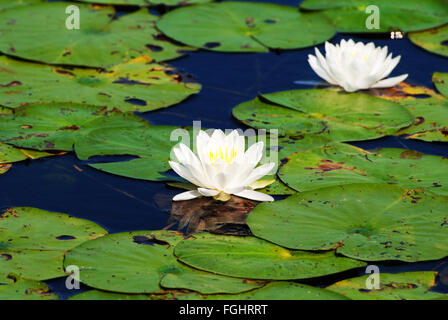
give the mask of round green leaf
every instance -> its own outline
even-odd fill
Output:
[[[27,280],[16,277],[10,275],[9,277],[15,280],[11,283],[0,283],[0,300],[58,300],[59,298],[57,294],[50,292],[50,289],[45,283],[37,281],[31,280]]]
[[[0,140],[9,144],[25,148],[31,148],[39,150],[58,150],[71,151],[76,140],[94,129],[103,129],[121,127],[150,127],[149,123],[145,120],[131,113],[123,113],[115,109],[111,110],[94,106],[62,103],[60,104],[35,104],[17,108],[12,115],[8,115],[0,116],[2,123],[2,129],[0,132]]]
[[[178,142],[170,140],[171,133],[178,128],[169,126],[160,126],[128,127],[121,128],[101,129],[92,131],[77,142],[75,149],[77,154],[80,159],[87,159],[93,156],[120,155],[130,155],[137,156],[140,158],[127,161],[91,164],[92,167],[110,173],[136,179],[151,180],[171,180],[162,173],[170,169],[169,162],[171,149]]]
[[[34,208],[21,207],[23,208],[11,208],[4,211],[0,218],[0,279],[5,278],[12,272],[28,279],[39,280],[47,280],[65,275],[62,265],[65,252],[70,249],[88,240],[103,236],[108,232],[96,224],[89,221],[72,217],[66,214],[50,212]]]
[[[430,290],[435,284],[435,278],[438,272],[428,271],[421,271],[419,272],[409,272],[393,274],[383,273],[379,273],[380,285],[380,289],[367,289],[366,285],[366,281],[369,275],[349,279],[340,281],[328,287],[327,290],[335,292],[355,300],[429,300],[446,297],[448,295]]]
[[[360,93],[345,93],[329,90],[310,89],[312,90],[294,90],[261,95],[272,103],[264,102],[259,98],[240,104],[233,109],[233,114],[237,119],[254,128],[278,129],[280,134],[291,136],[297,136],[312,135],[321,139],[323,143],[330,140],[337,141],[356,141],[376,138],[397,132],[400,128],[410,125],[413,119],[409,112],[394,102]],[[302,144],[301,139],[297,139],[297,145]]]
[[[448,46],[445,44],[448,40],[448,25],[428,30],[416,32],[409,33],[409,39],[416,45],[432,53],[438,54],[443,56],[448,57]]]
[[[16,108],[24,104],[37,103],[56,103],[65,102],[114,107],[122,111],[137,111],[144,112],[166,107],[176,104],[190,95],[198,92],[201,86],[193,82],[183,83],[172,68],[156,64],[150,63],[148,58],[140,57],[127,63],[114,66],[106,72],[92,69],[58,67],[18,61],[0,55],[0,104],[12,108]]]
[[[182,51],[188,48],[178,46],[166,40],[159,40],[161,33],[154,27],[158,17],[151,14],[145,9],[114,19],[115,11],[113,7],[78,4],[80,21],[80,29],[69,29],[66,25],[66,20],[70,21],[70,14],[65,13],[69,4],[62,2],[49,2],[40,4],[17,7],[0,13],[0,51],[6,54],[26,59],[53,64],[73,65],[105,68],[130,61],[138,57],[144,57],[149,60],[160,61],[172,59],[183,55]]]
[[[239,279],[215,275],[192,269],[179,263],[173,254],[174,246],[183,239],[183,234],[171,231],[142,231],[113,234],[88,242],[68,252],[64,261],[65,266],[72,265],[80,266],[80,281],[94,288],[125,293],[149,293],[161,291],[160,283],[162,279],[162,286],[185,288],[206,293],[241,292],[259,287],[264,283],[246,281]]]
[[[367,261],[398,260],[410,262],[439,259],[448,255],[448,216],[447,212],[448,198],[425,193],[419,190],[410,190],[387,184],[353,184],[304,192],[274,203],[263,203],[256,207],[248,217],[247,222],[254,235],[289,248],[308,250],[323,250],[336,249],[336,252],[348,257]]]
[[[313,10],[323,10],[324,14],[334,23],[338,32],[354,32],[358,33],[371,32],[388,32],[392,30],[399,30],[407,32],[428,29],[448,22],[448,7],[445,0],[377,0],[374,2],[367,0],[335,0],[331,1],[319,0],[306,0],[301,3],[300,7],[304,9]],[[378,9],[379,29],[371,28],[367,28],[367,20],[373,13],[372,11],[366,12],[366,9],[371,5],[375,5]]]
[[[335,256],[334,251],[320,254],[301,251],[292,251],[254,237],[228,236],[215,235],[206,233],[201,233],[178,243],[175,249],[175,254],[182,262],[199,269],[224,275],[254,279],[263,279],[282,280],[311,278],[336,273],[365,265],[362,262]]]
[[[334,28],[324,17],[319,14],[300,13],[296,8],[292,7],[266,3],[229,2],[204,4],[180,8],[165,14],[161,20],[157,22],[158,28],[168,36],[183,43],[197,47],[216,51],[233,52],[266,52],[270,49],[294,49],[312,46],[330,39],[335,33]]]
[[[439,195],[448,195],[448,159],[443,157],[427,155],[411,150],[390,148],[380,149],[371,152],[352,146],[344,144],[335,144],[292,154],[287,158],[288,162],[281,167],[278,174],[281,180],[290,187],[298,191],[307,191],[326,187],[358,183],[383,183],[396,184],[409,189],[423,189]]]
[[[147,6],[157,5],[174,6],[182,6],[191,4],[204,3],[210,2],[213,0],[79,0],[83,2],[94,3],[104,4],[121,5],[126,5]]]
[[[445,73],[435,72],[433,75],[432,79],[438,91],[446,97],[448,98],[448,73]]]

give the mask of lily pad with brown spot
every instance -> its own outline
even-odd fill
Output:
[[[422,189],[435,194],[448,196],[448,159],[439,156],[425,155],[419,152],[411,150],[394,148],[387,148],[369,151],[345,144],[336,144],[294,153],[288,157],[288,161],[279,170],[279,178],[290,187],[301,192],[334,186],[358,183],[382,183],[395,184],[410,189]]]
[[[64,266],[73,265],[80,265],[80,281],[91,287],[115,292],[128,293],[163,293],[161,286],[188,289],[205,293],[234,293],[247,291],[262,286],[265,282],[250,281],[217,275],[196,270],[179,263],[173,254],[174,246],[185,237],[180,233],[173,231],[163,231],[138,231],[113,234],[87,242],[68,252],[64,262]]]
[[[233,115],[245,124],[254,128],[277,129],[280,135],[285,135],[290,142],[293,137],[300,137],[297,139],[298,150],[303,149],[302,145],[306,143],[320,145],[325,144],[329,141],[355,141],[372,139],[395,133],[400,129],[410,125],[413,119],[410,113],[400,105],[386,100],[360,93],[345,93],[338,91],[318,89],[311,89],[307,90],[294,90],[265,94],[253,100],[240,104],[233,109]],[[294,153],[294,145],[288,149]],[[280,140],[279,146],[284,142]]]
[[[448,99],[428,88],[417,86],[412,86],[403,82],[393,88],[383,89],[374,89],[369,92],[372,94],[395,102],[406,108],[414,116],[414,121],[412,125],[397,132],[397,135],[408,135],[406,139],[415,139],[429,141],[448,142]]]
[[[359,183],[318,189],[297,194],[286,199],[272,203],[262,203],[250,213],[247,222],[254,235],[287,248],[305,250],[331,250],[336,249],[337,253],[351,258],[366,261],[396,260],[410,262],[437,260],[448,256],[448,215],[446,210],[448,203],[448,196],[437,196],[432,193],[421,190],[411,190],[399,186],[386,184]]]
[[[447,98],[448,98],[448,73],[445,73],[435,72],[433,75],[432,79],[438,91]]]
[[[16,108],[25,104],[36,103],[59,103],[64,102],[113,107],[125,112],[130,111],[146,112],[173,105],[198,92],[201,87],[197,82],[188,82],[172,68],[152,63],[148,57],[140,57],[124,64],[116,65],[107,71],[79,68],[68,68],[44,65],[14,60],[5,56],[0,56],[0,104],[12,108]]]
[[[0,283],[12,272],[27,279],[38,280],[45,280],[60,277],[65,275],[63,268],[64,252],[88,240],[94,239],[104,235],[108,232],[96,224],[86,220],[75,218],[63,213],[56,213],[29,207],[7,208],[0,216]]]
[[[0,140],[6,143],[19,147],[40,150],[53,150],[72,151],[73,147],[77,140],[91,131],[97,129],[117,128],[122,127],[130,128],[137,127],[149,127],[150,125],[147,121],[131,113],[123,113],[116,109],[112,110],[95,106],[75,104],[60,103],[62,104],[34,104],[22,107],[16,108],[14,113],[9,115],[0,115],[2,126],[0,133]]]
[[[63,153],[51,153],[38,151],[27,149],[17,148],[7,144],[0,143],[0,164],[12,163],[22,161],[28,159],[36,159],[58,155],[65,154]]]
[[[59,300],[58,294],[51,292],[51,290],[45,283],[37,281],[23,279],[11,273],[6,280],[6,284],[4,279],[0,279],[0,300]]]
[[[409,33],[409,39],[416,45],[432,53],[438,54],[443,56],[448,57],[448,25],[440,27],[423,31]]]
[[[208,233],[200,233],[178,243],[175,249],[175,255],[184,263],[192,267],[207,271],[229,276],[253,279],[276,280],[305,279],[332,274],[364,266],[364,262],[338,257],[333,252],[317,253],[287,249],[255,237],[216,235]]]
[[[343,280],[325,288],[333,292],[338,293],[348,298],[355,300],[430,300],[447,297],[447,295],[442,293],[430,290],[435,286],[435,279],[438,272],[430,271],[421,271],[417,272],[408,272],[392,274],[388,273],[380,273],[378,278],[379,280],[379,288],[367,289],[366,282],[369,275]]]
[[[157,22],[157,26],[163,33],[176,40],[191,46],[215,51],[230,52],[266,52],[270,49],[294,49],[312,46],[330,39],[335,33],[333,25],[319,13],[302,13],[293,7],[267,3],[256,3],[229,1],[228,2],[204,4],[179,8],[164,15],[161,20]]]
[[[156,29],[155,24],[159,18],[151,14],[145,9],[116,18],[114,7],[82,4],[75,5],[79,9],[80,23],[79,29],[69,29],[73,12],[66,13],[66,9],[69,5],[62,2],[47,2],[33,5],[20,6],[0,12],[0,51],[6,54],[30,60],[54,64],[83,66],[108,68],[114,65],[125,63],[139,57],[156,61],[163,61],[172,59],[182,56],[186,50],[192,50],[187,47],[179,46],[162,37],[160,32]]]

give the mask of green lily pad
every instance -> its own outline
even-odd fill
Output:
[[[393,101],[401,105],[409,111],[414,116],[414,121],[412,125],[397,132],[397,135],[408,135],[406,139],[417,139],[427,141],[431,141],[448,142],[448,100],[441,95],[428,88],[417,86],[412,86],[402,82],[393,88],[381,89],[376,89],[372,90],[371,94]]]
[[[342,295],[329,290],[314,287],[302,284],[290,282],[272,282],[261,288],[238,294],[221,294],[205,295],[197,293],[184,291],[170,291],[158,294],[144,295],[139,295],[135,294],[131,295],[122,294],[107,292],[96,290],[92,290],[73,296],[68,300],[345,300],[349,299]]]
[[[264,283],[221,276],[194,270],[179,263],[173,254],[174,246],[183,239],[183,235],[173,231],[140,231],[114,234],[86,243],[68,252],[65,259],[65,265],[80,265],[80,281],[94,288],[125,293],[147,293],[158,292],[162,290],[159,284],[163,286],[185,288],[207,293],[240,292],[259,287]]]
[[[56,103],[65,102],[114,107],[122,111],[135,111],[146,112],[170,106],[179,102],[200,90],[200,85],[194,82],[183,83],[172,68],[149,62],[149,58],[140,57],[125,64],[116,65],[106,72],[90,69],[57,67],[18,61],[0,55],[0,104],[12,108],[16,108],[25,104],[36,103]]]
[[[214,0],[79,0],[83,2],[94,3],[104,4],[121,5],[126,5],[147,6],[159,5],[172,6],[182,6],[191,4],[206,3]]]
[[[139,158],[126,161],[103,163],[89,164],[95,168],[113,174],[119,175],[131,178],[155,181],[160,181],[173,180],[162,173],[170,169],[168,161],[170,157],[170,151],[177,141],[170,141],[170,136],[173,131],[179,128],[168,126],[158,126],[130,127],[94,130],[78,141],[75,147],[76,152],[79,158],[84,160],[92,156],[121,155],[129,155],[138,156]]]
[[[448,57],[448,46],[444,45],[448,40],[448,25],[428,30],[417,32],[413,32],[408,35],[410,40],[416,45],[432,53],[438,54],[443,56]]]
[[[430,290],[435,284],[435,279],[438,272],[428,271],[422,271],[418,272],[408,272],[395,274],[379,273],[380,285],[380,289],[366,289],[366,281],[369,275],[349,279],[340,281],[328,287],[327,290],[335,292],[355,300],[429,300],[446,297],[448,295]]]
[[[351,269],[364,266],[362,262],[335,256],[334,252],[316,253],[289,250],[255,237],[227,236],[200,233],[180,242],[176,245],[175,254],[182,262],[195,268],[224,275],[254,279],[278,280],[303,279],[332,274]]]
[[[422,30],[442,25],[448,22],[448,7],[445,0],[377,0],[374,2],[367,0],[336,0],[332,1],[318,0],[306,0],[301,3],[300,8],[310,10],[324,10],[323,12],[334,24],[338,32],[366,33],[369,32],[387,32],[398,29],[405,32]],[[366,21],[372,12],[366,13],[366,8],[370,5],[374,5],[378,7],[379,11],[379,29],[368,29],[366,26]]]
[[[261,288],[238,294],[201,295],[196,293],[177,291],[168,292],[161,295],[152,295],[151,300],[346,300],[349,299],[340,294],[324,289],[302,284],[291,282],[282,281],[280,282],[272,282]]]
[[[334,27],[320,14],[301,13],[294,7],[265,3],[253,3],[228,1],[230,2],[204,4],[185,7],[174,10],[164,15],[161,20],[157,22],[157,26],[163,33],[176,40],[189,45],[214,51],[235,52],[266,52],[270,49],[294,49],[312,46],[330,39],[335,34]]]
[[[21,0],[5,0],[0,2],[0,13],[9,9],[21,6],[33,4],[40,4],[46,2],[46,0],[25,0],[27,1]]]
[[[411,150],[392,148],[379,149],[371,152],[352,146],[344,144],[338,144],[296,153],[288,156],[288,162],[281,167],[278,174],[281,180],[290,187],[298,191],[307,191],[327,187],[357,183],[381,183],[396,184],[409,189],[423,189],[439,195],[448,196],[448,158],[423,154],[419,152]]]
[[[309,142],[297,141],[298,146],[304,143],[313,144],[319,135],[322,144],[326,141],[354,141],[372,139],[395,133],[401,128],[410,125],[413,119],[410,113],[398,104],[379,98],[360,93],[345,93],[329,90],[310,89],[312,90],[294,90],[261,95],[263,99],[268,99],[271,103],[264,102],[259,98],[240,104],[233,109],[233,115],[239,120],[252,127],[270,129],[279,129],[279,134],[291,136],[314,136]]]
[[[151,300],[149,295],[141,294],[130,294],[116,293],[98,290],[90,290],[74,295],[67,300]]]
[[[448,98],[448,73],[445,73],[435,72],[433,75],[432,79],[438,91],[443,95]]]
[[[75,5],[79,8],[80,22],[80,29],[69,30],[66,26],[66,20],[70,18],[66,11],[68,4],[62,2],[49,2],[40,4],[22,6],[0,13],[0,51],[6,54],[30,60],[54,64],[72,65],[107,68],[111,66],[128,62],[138,57],[143,57],[149,60],[162,61],[173,59],[183,55],[182,50],[188,50],[188,48],[179,46],[161,38],[161,34],[154,25],[159,18],[151,14],[145,9],[114,19],[115,11],[113,7],[81,4]]]
[[[10,163],[22,161],[28,159],[37,159],[50,156],[54,156],[57,154],[25,149],[17,148],[7,144],[0,143],[0,164]]]
[[[307,250],[325,250],[336,249],[336,252],[351,258],[367,261],[397,260],[410,262],[439,259],[448,255],[448,215],[446,211],[448,197],[438,196],[418,190],[409,190],[395,185],[367,183],[339,186],[303,192],[272,204],[263,203],[256,207],[248,217],[247,222],[252,232],[257,236],[288,248]]]
[[[21,207],[7,209],[0,217],[0,281],[8,276],[12,272],[24,278],[35,280],[45,280],[64,276],[63,265],[64,252],[88,240],[103,236],[108,232],[96,224],[86,220],[75,218],[63,213],[55,213],[35,208]]]
[[[78,139],[92,130],[122,127],[149,127],[150,125],[147,121],[131,113],[123,113],[115,109],[111,110],[94,106],[62,103],[63,104],[35,104],[17,108],[13,114],[1,116],[2,125],[2,129],[0,133],[0,140],[6,143],[25,148],[30,148],[40,150],[56,150],[71,151],[77,139]]]
[[[12,165],[8,163],[6,164],[0,164],[0,175],[5,173],[10,169]]]
[[[23,279],[11,275],[8,277],[13,279],[12,283],[0,283],[0,300],[60,300],[57,294],[51,292],[49,287],[45,283],[37,281]]]

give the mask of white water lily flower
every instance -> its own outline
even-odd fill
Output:
[[[400,61],[401,55],[392,59],[392,53],[387,55],[388,50],[387,46],[383,47],[375,47],[373,42],[366,44],[359,42],[356,43],[351,39],[347,41],[343,40],[338,44],[334,45],[326,42],[325,47],[326,52],[324,57],[316,47],[315,52],[316,56],[308,55],[308,61],[313,70],[322,78],[331,84],[342,86],[346,92],[353,92],[359,90],[371,88],[383,88],[392,87],[407,78],[408,74],[387,78]]]
[[[201,130],[197,137],[197,155],[192,152],[186,145],[181,143],[172,149],[179,162],[169,161],[171,168],[180,176],[197,186],[197,190],[188,191],[177,195],[172,199],[175,201],[192,199],[200,196],[213,197],[218,200],[227,201],[232,194],[241,197],[258,201],[275,201],[270,195],[255,191],[252,189],[261,187],[260,183],[255,187],[250,187],[254,182],[266,175],[273,169],[276,163],[269,163],[256,167],[262,158],[264,143],[258,142],[253,144],[245,152],[245,137],[236,130],[227,135],[221,130],[214,130],[211,136]]]

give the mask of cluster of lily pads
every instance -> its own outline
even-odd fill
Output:
[[[176,231],[142,231],[111,234],[93,222],[35,208],[8,208],[0,217],[0,299],[59,299],[42,281],[65,276],[69,265],[81,267],[80,281],[93,289],[70,299],[445,299],[446,295],[430,290],[435,284],[436,272],[411,272],[396,274],[381,274],[381,290],[362,290],[367,276],[346,279],[322,289],[296,282],[364,267],[368,262],[390,260],[412,262],[443,259],[448,253],[448,159],[395,148],[366,151],[345,143],[396,135],[427,141],[448,142],[448,74],[435,72],[432,79],[438,91],[402,83],[393,88],[346,93],[334,88],[295,90],[262,94],[233,108],[233,116],[249,127],[263,129],[280,129],[279,149],[272,149],[283,161],[273,183],[261,191],[273,195],[291,195],[288,199],[258,205],[248,214],[247,223],[253,235],[242,236],[199,233],[188,238]],[[153,125],[132,112],[146,112],[171,106],[200,91],[201,84],[163,62],[199,48],[227,52],[265,52],[271,49],[294,49],[312,46],[330,39],[337,32],[370,32],[364,26],[366,1],[336,1],[304,0],[299,9],[264,3],[225,2],[219,3],[201,0],[182,1],[183,6],[158,17],[144,8],[119,17],[112,5],[177,6],[180,1],[160,0],[96,0],[91,4],[77,3],[82,15],[82,29],[67,36],[64,13],[67,3],[33,0],[0,2],[0,150],[0,174],[6,172],[14,162],[74,152],[81,161],[95,156],[130,155],[137,157],[129,161],[88,163],[93,168],[128,178],[169,182],[171,186],[190,188],[188,184],[168,174],[170,151],[175,142],[169,140],[176,127]],[[409,36],[414,43],[430,51],[447,56],[446,48],[448,11],[444,1],[385,1],[378,1],[382,8],[382,32],[392,27],[411,32]]]

